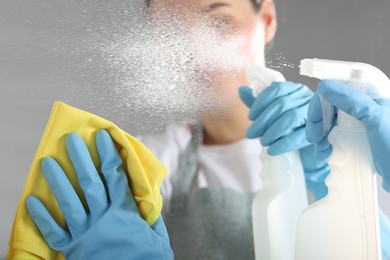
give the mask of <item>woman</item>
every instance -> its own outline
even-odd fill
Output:
[[[214,74],[212,82],[213,91],[224,100],[218,110],[211,113],[203,110],[199,122],[187,122],[170,126],[164,135],[145,137],[141,139],[168,168],[169,174],[162,185],[161,190],[164,200],[163,214],[171,241],[171,245],[177,259],[254,259],[254,250],[252,237],[250,208],[253,194],[261,189],[262,185],[259,175],[262,166],[259,160],[261,149],[257,138],[261,137],[261,144],[273,155],[299,150],[309,187],[318,199],[326,194],[323,182],[329,171],[327,164],[313,159],[314,147],[305,140],[305,128],[308,106],[313,94],[307,87],[289,82],[273,84],[256,98],[252,96],[251,89],[244,87],[238,90],[238,86],[247,84],[243,69],[238,69],[234,73]],[[196,25],[215,20],[223,21],[228,27],[219,28],[222,34],[243,38],[242,54],[253,64],[265,66],[264,51],[265,45],[271,42],[276,32],[276,14],[274,4],[271,0],[264,0],[260,2],[248,0],[205,0],[201,1],[183,0],[152,0],[148,2],[149,14],[153,16],[161,10],[170,10],[181,17],[190,17],[190,24]],[[129,234],[122,236],[109,236],[109,254],[124,259],[141,257],[145,259],[171,258],[172,255],[162,220],[150,229],[141,218],[131,214],[133,218],[129,226],[119,221],[107,223],[107,234]],[[34,220],[42,232],[46,227],[42,216],[35,216]],[[64,254],[81,250],[79,246],[64,248]],[[104,250],[84,241],[83,245],[91,250]],[[98,242],[104,240],[104,233],[97,232],[94,237]],[[109,143],[105,133],[97,136]],[[126,197],[129,203],[135,204],[131,197]],[[105,149],[111,152],[116,156],[114,149]],[[137,208],[130,206],[132,214]],[[83,230],[95,230],[88,227]],[[83,242],[83,235],[78,240]],[[50,240],[46,234],[45,239]]]
[[[176,259],[254,259],[254,253],[251,218],[251,204],[253,195],[263,187],[259,176],[262,166],[259,158],[261,147],[257,139],[247,139],[246,135],[252,138],[262,137],[262,145],[269,147],[268,152],[272,154],[280,154],[303,148],[309,145],[305,138],[304,129],[308,104],[313,94],[306,86],[290,83],[275,83],[265,91],[255,100],[249,88],[243,88],[238,91],[239,86],[247,84],[244,68],[232,72],[212,75],[211,88],[222,101],[217,111],[201,111],[199,128],[196,124],[186,123],[169,126],[165,134],[161,136],[144,137],[140,140],[159,158],[168,169],[168,175],[162,185],[161,191],[164,199],[163,214]],[[262,2],[229,0],[225,1],[204,1],[152,0],[149,4],[149,15],[159,16],[159,10],[169,10],[180,15],[185,22],[190,21],[194,24],[213,24],[213,20],[225,21],[224,27],[216,27],[222,37],[233,37],[241,39],[243,43],[240,52],[250,64],[265,66],[264,51],[265,45],[271,42],[275,34],[277,25],[274,3],[268,0]],[[313,174],[315,170],[326,176],[328,166],[324,163],[315,168],[311,168],[309,174]],[[207,70],[203,73],[213,73],[213,67]],[[252,107],[250,113],[248,107]]]

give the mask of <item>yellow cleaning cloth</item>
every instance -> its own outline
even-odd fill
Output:
[[[67,153],[65,141],[68,133],[74,132],[80,135],[86,144],[97,169],[99,169],[99,159],[95,144],[95,136],[98,130],[103,129],[107,130],[113,139],[124,164],[124,168],[128,176],[130,186],[135,198],[139,211],[148,224],[152,225],[160,215],[162,207],[162,198],[160,192],[160,185],[166,174],[167,170],[153,154],[139,141],[119,128],[114,124],[100,117],[82,110],[77,109],[60,102],[55,102],[50,118],[34,159],[16,212],[9,244],[10,248],[6,259],[64,259],[62,254],[54,251],[47,245],[43,237],[28,214],[25,202],[27,195],[34,195],[41,200],[58,224],[65,228],[65,220],[59,207],[41,171],[41,160],[45,157],[53,157],[63,169],[85,206],[85,198],[78,183],[77,177]]]

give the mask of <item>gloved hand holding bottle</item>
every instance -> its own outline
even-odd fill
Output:
[[[319,199],[326,195],[327,191],[324,181],[328,175],[330,170],[326,161],[317,161],[313,155],[314,146],[307,142],[305,135],[305,130],[307,118],[307,112],[310,100],[313,96],[313,92],[307,87],[301,84],[290,82],[274,82],[255,98],[252,93],[252,89],[248,87],[240,87],[239,92],[241,99],[250,110],[248,118],[254,122],[247,130],[247,138],[261,138],[261,144],[268,147],[268,152],[272,155],[277,155],[287,153],[295,150],[299,150],[305,174],[306,183],[310,191],[312,191],[317,199]]]
[[[31,196],[27,198],[26,202],[29,213],[50,247],[55,250],[63,253],[66,259],[173,259],[173,253],[170,246],[167,231],[161,217],[150,227],[140,215],[128,184],[128,180],[123,168],[121,159],[110,136],[104,129],[96,134],[96,144],[101,163],[101,171],[106,183],[106,189],[93,163],[87,148],[81,137],[73,133],[68,135],[66,141],[69,156],[77,173],[79,182],[85,196],[90,211],[85,210],[80,200],[63,171],[53,158],[45,158],[42,162],[42,171],[64,215],[69,231],[59,226],[38,198]]]
[[[327,158],[332,153],[332,147],[327,140],[327,136],[323,135],[323,118],[319,95],[335,107],[335,114],[340,109],[359,120],[364,124],[370,146],[373,159],[376,170],[382,177],[383,181],[382,185],[385,190],[390,192],[390,162],[389,158],[390,154],[390,99],[373,100],[365,94],[347,86],[339,81],[329,80],[324,80],[319,83],[317,91],[310,103],[308,114],[308,121],[306,131],[307,140],[315,145],[315,153],[317,158],[322,160]]]
[[[239,89],[241,99],[250,110],[248,117],[253,121],[252,125],[247,129],[247,138],[261,138],[261,145],[268,147],[269,155],[277,155],[300,149],[309,145],[305,137],[305,125],[306,121],[308,104],[313,95],[312,91],[304,85],[288,82],[273,82],[270,86],[266,88],[255,98],[252,94],[252,89],[248,87],[242,87]]]
[[[375,167],[377,171],[382,177],[383,182],[382,185],[385,190],[390,192],[390,163],[388,159],[390,155],[390,99],[373,100],[369,96],[350,87],[338,81],[330,80],[324,80],[319,83],[316,93],[310,102],[308,114],[308,121],[306,131],[307,139],[315,145],[315,156],[322,160],[330,156],[332,152],[332,147],[323,131],[323,115],[320,100],[320,95],[327,101],[335,107],[335,114],[337,114],[337,110],[340,109],[359,120],[364,124],[372,155]],[[383,259],[388,259],[390,256],[389,242],[390,244],[390,222],[381,210],[379,212],[379,218]]]

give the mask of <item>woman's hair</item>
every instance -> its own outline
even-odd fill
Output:
[[[263,0],[250,0],[252,3],[256,11],[259,11],[261,7]],[[149,7],[152,0],[145,0],[147,7]]]

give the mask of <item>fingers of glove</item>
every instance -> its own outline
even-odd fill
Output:
[[[42,160],[42,170],[46,180],[48,183],[52,192],[54,195],[64,216],[70,231],[72,237],[78,237],[86,231],[88,227],[88,221],[87,214],[79,198],[65,174],[55,160],[51,158],[46,158]]]
[[[268,146],[277,140],[291,133],[297,129],[305,125],[306,121],[307,107],[298,107],[300,108],[293,109],[285,113],[273,124],[267,129],[261,139],[262,146]],[[305,145],[307,142],[305,139]]]
[[[312,95],[312,94],[303,88],[287,96],[282,96],[277,99],[268,107],[264,111],[254,122],[248,129],[247,134],[248,138],[252,138],[261,137],[267,129],[278,120],[285,114],[300,108],[300,107],[304,107],[305,111],[301,116],[306,120],[307,114],[307,105]]]
[[[379,105],[389,110],[390,112],[390,98],[384,98],[382,99],[375,99],[375,102]]]
[[[84,193],[91,215],[91,224],[95,222],[99,218],[103,215],[108,205],[108,201],[107,196],[104,185],[100,177],[92,160],[89,152],[87,147],[82,139],[78,134],[74,133],[70,133],[66,139],[66,144],[69,156],[77,174],[80,185]]]
[[[308,112],[308,121],[314,123],[318,122],[322,122],[323,118],[323,113],[320,99],[319,95],[318,90],[317,91],[313,96],[309,103]]]
[[[328,140],[327,136],[325,137],[323,137],[320,141],[315,144],[316,148],[315,147],[316,151],[323,151],[329,148],[330,145],[331,147],[331,145]]]
[[[389,161],[390,147],[390,142],[388,141],[387,134],[390,131],[387,131],[386,134],[381,133],[377,133],[377,135],[384,135],[386,139],[376,139],[369,136],[369,138],[371,149],[372,156],[377,173],[381,176],[382,176],[382,187],[388,192],[390,192],[390,165]]]
[[[295,130],[290,134],[276,141],[269,146],[268,150],[267,150],[269,155],[278,155],[301,149],[301,148],[306,146],[309,145],[309,144],[305,138],[304,130],[305,132],[304,126],[300,128]]]
[[[321,142],[314,144],[315,148],[315,158],[320,161],[326,160],[331,154],[333,150],[333,148],[326,138],[324,138]]]
[[[26,199],[26,206],[29,213],[34,222],[42,234],[49,246],[55,250],[59,250],[57,248],[67,244],[71,241],[71,237],[68,232],[67,232],[60,227],[52,217],[40,200],[34,196],[28,196]]]
[[[328,176],[330,172],[330,170],[329,166],[325,166],[323,167],[318,169],[309,176],[307,176],[307,179],[313,182],[324,182],[325,180]],[[322,161],[316,160],[317,162],[321,162]],[[305,176],[306,174],[306,169],[305,171]]]
[[[253,92],[252,88],[251,88],[247,86],[244,86],[239,88],[239,94],[240,98],[245,105],[249,108],[251,108],[251,107],[255,101],[255,97],[253,96]]]
[[[304,167],[305,178],[307,181],[316,182],[323,182],[329,174],[330,173],[330,169],[328,164],[326,160],[316,160],[314,157],[315,151],[314,153],[315,148],[314,145],[309,145],[299,150],[301,157],[302,163],[303,169]]]
[[[305,131],[306,139],[311,143],[315,143],[319,142],[324,138],[323,127],[323,121],[314,122],[308,121],[306,123],[306,133]]]
[[[302,85],[290,82],[274,82],[262,92],[259,95],[254,102],[251,108],[249,115],[249,120],[254,120],[260,116],[265,110],[268,107],[277,99],[280,97],[288,95],[306,87]]]
[[[386,178],[382,178],[382,186],[384,189],[386,191],[390,193],[390,180]]]
[[[307,140],[311,143],[316,143],[321,141],[324,136],[324,128],[323,113],[322,109],[321,100],[318,92],[316,92],[311,100],[309,104],[308,111],[308,120],[306,124],[306,136]],[[338,108],[334,109],[333,121],[331,125],[331,129],[333,128],[336,123],[336,119],[337,109]]]
[[[371,116],[375,115],[375,113],[368,112],[373,109],[377,109],[379,106],[375,101],[365,94],[350,87],[338,81],[330,80],[324,80],[319,83],[318,87],[318,91],[320,95],[330,103],[352,116],[361,121],[364,125],[370,124]]]
[[[306,124],[306,136],[307,140],[311,143],[316,143],[320,141],[323,137],[323,116],[321,104],[318,92],[316,92],[309,103],[308,110],[308,114],[307,116],[308,120]]]
[[[382,252],[382,260],[389,259],[390,255],[390,249],[388,245],[390,244],[390,222],[388,218],[384,213],[380,207],[378,210],[379,215],[380,235],[381,244]]]
[[[158,219],[156,221],[151,227],[155,232],[167,242],[169,243],[169,238],[167,230],[164,222],[161,215],[160,215]]]
[[[306,186],[309,191],[314,195],[314,199],[317,201],[322,199],[326,197],[328,193],[328,189],[325,183],[323,182],[318,182],[306,181]]]
[[[129,206],[131,211],[138,213],[138,208],[137,208],[134,200],[133,195],[128,185],[128,180],[122,164],[122,160],[117,151],[115,145],[108,132],[104,130],[100,130],[96,136],[96,143],[99,155],[101,162],[101,169],[104,177],[106,181],[109,195],[112,204],[122,204],[125,200],[127,206]]]

